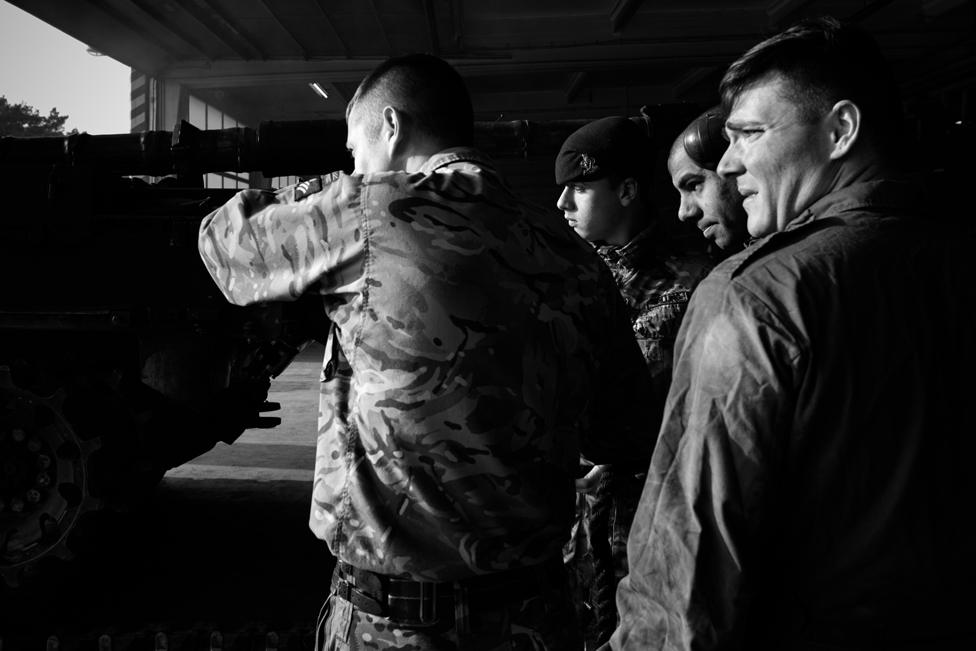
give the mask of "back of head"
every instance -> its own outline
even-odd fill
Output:
[[[446,147],[469,146],[473,143],[473,109],[468,91],[460,75],[449,63],[435,56],[424,54],[412,54],[388,59],[375,68],[360,84],[346,109],[347,120],[353,109],[364,108],[368,128],[379,129],[380,114],[384,106],[393,106],[416,132]]]
[[[623,117],[612,116],[592,121],[571,134],[564,142],[555,160],[555,180],[558,185],[565,185],[569,183],[593,181],[603,178],[619,181],[625,178],[635,178],[642,188],[650,181],[651,145],[645,131],[633,121]]]
[[[837,101],[845,99],[854,103],[862,112],[863,134],[881,154],[894,143],[902,128],[902,110],[898,92],[889,68],[877,44],[869,34],[855,25],[842,23],[830,16],[803,21],[753,47],[729,67],[720,83],[723,108],[727,113],[740,93],[771,75],[778,75],[788,82],[791,102],[799,107],[802,119],[813,121],[827,113]]]
[[[681,133],[676,139],[671,150],[672,154],[680,148],[686,153],[693,163],[704,169],[715,171],[721,158],[729,144],[724,131],[726,115],[720,106],[716,106],[707,110],[693,120]]]

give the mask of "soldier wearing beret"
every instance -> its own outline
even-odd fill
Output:
[[[671,376],[671,363],[674,340],[693,289],[712,267],[710,261],[702,254],[678,253],[659,222],[655,218],[649,195],[652,155],[650,142],[640,125],[624,117],[608,117],[591,122],[567,137],[555,161],[555,180],[563,188],[556,204],[576,233],[592,244],[610,269],[628,308],[632,326],[652,377],[653,390],[646,398],[652,420],[648,427],[657,430]],[[580,521],[565,557],[571,558],[584,600],[595,615],[595,636],[601,640],[609,637],[616,620],[612,594],[617,582],[626,572],[626,539],[644,477],[597,465],[576,483],[581,493],[578,505]]]

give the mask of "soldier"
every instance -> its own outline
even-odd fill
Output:
[[[747,241],[746,216],[742,206],[743,197],[738,193],[734,177],[721,178],[715,170],[728,145],[724,132],[725,118],[720,107],[713,107],[703,113],[690,123],[674,141],[668,159],[668,167],[674,187],[678,190],[680,197],[678,217],[681,221],[694,223],[702,232],[705,238],[719,250],[714,253],[724,257],[741,249]]]
[[[472,148],[473,120],[469,96],[457,71],[435,56],[413,55],[386,60],[364,79],[347,107],[348,143],[356,167],[351,175],[335,173],[275,192],[245,190],[201,223],[200,254],[227,299],[238,304],[319,295],[332,324],[323,374],[317,455],[310,525],[338,559],[318,629],[323,648],[496,649],[572,649],[580,646],[559,551],[573,521],[574,483],[580,453],[598,461],[647,466],[653,442],[645,400],[650,381],[611,275],[593,252],[555,215],[536,212],[513,194],[490,160]]]
[[[650,407],[648,426],[657,429],[670,377],[674,340],[693,289],[711,268],[711,262],[702,254],[680,253],[653,214],[650,193],[652,146],[641,127],[624,117],[607,117],[587,124],[566,138],[555,161],[555,181],[563,187],[556,204],[572,227],[584,239],[592,244],[611,270],[628,307],[633,329],[652,377],[653,391],[642,398]],[[643,472],[636,474],[596,466],[577,484],[582,493],[578,506],[582,528],[577,526],[567,557],[573,559],[579,590],[596,615],[591,636],[602,642],[609,637],[617,621],[612,597],[618,580],[626,573],[626,539],[643,482]]]
[[[753,47],[729,68],[720,82],[730,143],[717,168],[721,176],[735,179],[747,214],[748,232],[758,240],[719,264],[695,292],[676,345],[675,369],[662,427],[628,545],[631,572],[617,590],[622,622],[610,641],[613,649],[667,650],[972,649],[976,536],[966,522],[976,495],[969,465],[976,454],[976,417],[968,405],[976,391],[976,324],[973,317],[976,289],[967,241],[921,217],[916,188],[900,179],[892,158],[903,141],[897,92],[877,45],[863,30],[826,18],[803,22]]]
[[[654,393],[662,404],[670,380],[673,341],[692,291],[712,266],[705,256],[678,251],[655,216],[650,196],[651,144],[641,127],[625,117],[607,117],[589,123],[570,135],[562,145],[555,162],[555,181],[563,187],[556,204],[567,221],[580,236],[592,244],[611,270],[628,307],[634,331],[654,381]]]

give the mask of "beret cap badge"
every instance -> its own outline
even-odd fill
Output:
[[[594,158],[588,154],[582,153],[581,152],[580,157],[579,165],[583,174],[588,175],[597,170],[597,164]]]
[[[649,172],[651,146],[643,129],[631,119],[620,116],[609,116],[585,124],[567,137],[561,146],[554,165],[554,177],[557,185],[580,181],[594,181],[614,173],[622,177],[630,175],[641,176]]]

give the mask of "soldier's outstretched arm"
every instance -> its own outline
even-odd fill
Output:
[[[360,197],[363,183],[362,177],[334,174],[326,177],[287,188],[276,193],[262,190],[244,190],[202,221],[199,234],[199,250],[206,267],[228,301],[238,305],[281,300],[294,300],[311,288],[321,292],[330,292],[356,281],[361,275],[363,246],[358,234],[362,218]]]

